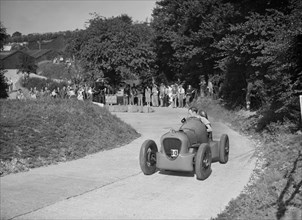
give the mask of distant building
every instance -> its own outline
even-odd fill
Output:
[[[32,50],[24,51],[28,54],[33,57],[34,57],[35,61],[35,63],[38,63],[42,61],[51,60],[55,57],[58,53],[52,50],[48,49],[42,49],[40,50]]]
[[[55,51],[64,51],[65,47],[66,49],[67,41],[64,36],[58,36],[58,37],[48,40],[37,41],[33,41],[29,42],[28,47],[31,50],[37,50],[42,49],[40,50],[49,49]]]
[[[11,51],[12,47],[12,45],[4,45],[3,47],[3,51]]]

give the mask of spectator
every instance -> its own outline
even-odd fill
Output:
[[[152,91],[152,106],[154,107],[158,107],[159,103],[158,102],[158,92],[157,85],[155,84],[153,84]]]
[[[13,82],[11,78],[12,77],[10,77],[7,83],[9,87],[9,92],[12,92],[13,90]]]
[[[189,107],[191,100],[192,97],[195,90],[193,89],[191,85],[188,85],[188,87],[186,93],[186,107]]]
[[[141,86],[140,85],[137,89],[138,104],[138,106],[143,106],[143,91]]]
[[[205,90],[206,84],[207,83],[203,80],[205,79],[201,79],[200,84],[199,82],[200,88],[200,97],[205,97],[206,93],[205,95],[206,92],[206,88]]]
[[[92,96],[93,92],[92,93],[92,88],[90,85],[87,89],[87,99],[92,100]]]
[[[145,90],[145,100],[148,107],[150,106],[151,96],[151,90],[148,85]]]
[[[162,82],[159,89],[160,106],[161,107],[165,106],[164,105],[165,93],[166,88],[164,84]]]
[[[165,85],[165,90],[164,105],[166,107],[168,107],[170,103],[170,90],[171,92],[170,88],[172,87],[166,86]]]
[[[173,85],[172,86],[172,96],[173,104],[173,108],[176,108],[177,106],[177,100],[178,90],[178,86],[179,85],[175,84]]]
[[[185,95],[185,91],[182,85],[181,83],[178,89],[178,100],[179,106],[178,104],[179,108],[183,108],[183,106]]]
[[[208,83],[208,87],[207,85],[208,92],[210,97],[213,98],[213,94],[214,90],[213,89],[213,85],[211,81],[209,79]]]
[[[84,90],[82,86],[78,89],[77,94],[77,98],[78,100],[82,100],[83,102],[84,98],[84,93],[83,95]]]
[[[167,100],[167,106],[170,106],[170,102],[172,106],[173,103],[172,92],[172,86],[174,85],[170,84],[172,85],[168,85],[166,90]]]
[[[37,99],[36,94],[32,88],[31,87],[29,94],[31,99],[36,99],[36,97]]]
[[[136,90],[135,85],[134,83],[132,87],[130,87],[130,105],[134,105],[134,99],[136,96]]]
[[[127,83],[124,88],[123,103],[124,105],[128,105],[129,103],[129,99],[131,91],[130,93],[130,87]]]
[[[65,99],[67,94],[66,88],[64,85],[60,91],[60,96],[61,98]]]
[[[50,95],[51,95],[52,98],[57,98],[57,93],[55,89],[53,89],[53,90]]]
[[[17,100],[25,100],[25,97],[22,90],[20,89],[18,89],[16,97]]]
[[[45,86],[44,93],[44,97],[48,97],[52,94],[50,94],[50,91],[47,86],[46,88]]]

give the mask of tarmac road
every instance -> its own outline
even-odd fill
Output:
[[[78,160],[41,168],[34,169],[28,172],[10,175],[0,178],[1,184],[1,219],[146,219],[208,219],[215,216],[222,211],[231,199],[239,195],[247,183],[255,165],[255,161],[252,157],[254,150],[252,143],[247,139],[223,124],[210,117],[214,133],[214,139],[219,139],[222,133],[228,133],[230,140],[230,155],[228,164],[212,163],[212,173],[209,178],[204,181],[198,181],[193,174],[173,172],[163,173],[158,172],[150,176],[145,176],[141,171],[139,165],[139,153],[141,144],[147,139],[154,139],[159,146],[159,137],[171,128],[178,129],[180,125],[180,121],[187,113],[186,109],[156,108],[154,113],[113,113],[132,126],[143,135],[129,144],[121,147],[91,155]]]

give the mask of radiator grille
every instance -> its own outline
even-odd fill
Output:
[[[180,151],[181,147],[181,141],[179,139],[173,138],[167,138],[163,140],[163,144],[165,153],[170,159],[176,159]],[[172,156],[171,153],[172,155],[172,150],[177,150],[178,153],[176,157]]]

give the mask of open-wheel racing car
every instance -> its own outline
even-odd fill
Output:
[[[145,175],[150,175],[154,173],[158,170],[165,171],[176,171],[195,172],[197,180],[204,180],[209,177],[212,171],[211,168],[211,163],[218,162],[224,164],[228,162],[229,152],[229,139],[227,134],[222,135],[219,141],[213,141],[207,132],[206,127],[199,118],[193,117],[189,117],[182,125],[178,131],[172,129],[161,137],[160,141],[161,147],[159,151],[154,140],[147,140],[142,144],[139,157],[141,169]]]

